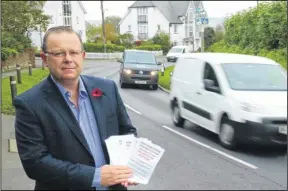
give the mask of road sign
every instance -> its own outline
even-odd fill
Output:
[[[207,25],[209,21],[208,18],[201,18],[201,24],[206,25]]]

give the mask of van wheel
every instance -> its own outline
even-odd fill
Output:
[[[185,121],[185,119],[181,117],[180,112],[180,111],[177,101],[174,101],[172,109],[172,117],[174,125],[178,127],[182,127],[182,129]]]
[[[126,88],[127,87],[125,83],[123,83],[120,79],[120,87],[122,88]]]
[[[157,90],[158,88],[158,84],[154,85],[152,87],[153,90]]]
[[[228,117],[224,117],[221,122],[219,133],[219,137],[220,143],[224,148],[231,150],[235,150],[236,148],[236,141],[235,130],[230,121]]]

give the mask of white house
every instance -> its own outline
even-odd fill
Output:
[[[45,14],[50,16],[50,22],[47,28],[48,29],[52,27],[64,25],[67,26],[71,26],[73,30],[74,30],[80,34],[83,42],[86,42],[86,29],[85,14],[88,14],[87,13],[81,1],[46,1],[46,2],[43,8]],[[33,46],[37,46],[39,48],[41,47],[43,39],[45,32],[43,29],[38,29],[38,31],[35,31],[31,32],[30,37]]]
[[[170,35],[170,39],[174,45],[189,45],[193,47],[193,50],[196,50],[201,47],[201,38],[200,34],[201,30],[200,26],[196,25],[196,8],[202,9],[207,18],[207,14],[203,6],[202,1],[137,1],[131,5],[123,18],[119,24],[120,30],[120,34],[129,33],[133,34],[134,38],[137,40],[146,40],[152,38],[157,32],[162,31],[166,32]]]

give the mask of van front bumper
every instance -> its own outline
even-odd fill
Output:
[[[167,61],[172,61],[176,62],[177,61],[177,57],[175,56],[168,56],[167,59]]]
[[[284,133],[280,133],[280,126],[282,126],[287,129],[287,118],[285,123],[285,120],[281,120],[280,123],[275,124],[267,123],[263,122],[263,123],[248,121],[244,123],[243,123],[232,121],[233,126],[235,130],[236,136],[237,141],[245,143],[245,142],[261,144],[262,145],[287,145],[287,131],[286,129],[286,134]]]
[[[150,75],[149,76],[147,75],[138,75],[132,74],[134,75],[122,75],[121,78],[122,83],[128,84],[132,84],[149,85],[157,85],[158,83],[158,74],[154,76]]]

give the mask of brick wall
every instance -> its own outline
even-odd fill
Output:
[[[21,68],[26,68],[30,65],[28,64],[31,63],[33,68],[35,68],[36,67],[35,62],[35,53],[34,49],[27,49],[25,52],[21,53],[20,53],[16,56],[15,57],[11,57],[5,61],[1,61],[1,66],[2,72],[16,69],[16,64],[20,64]]]

